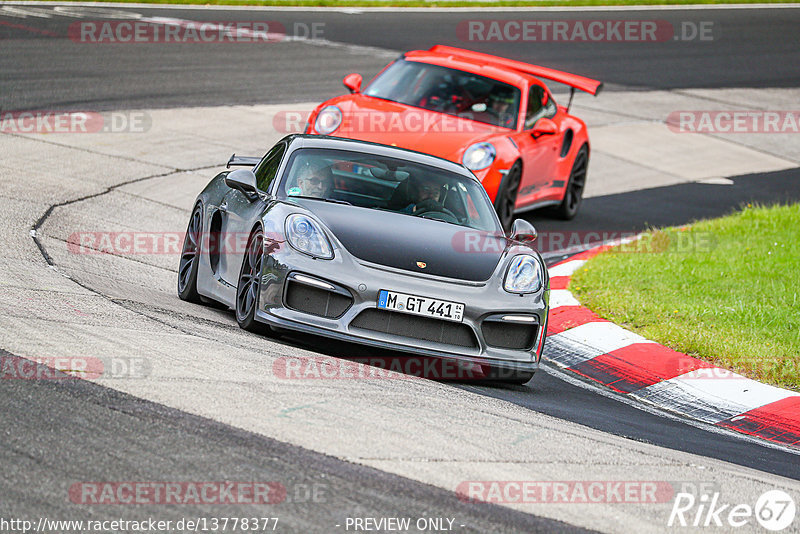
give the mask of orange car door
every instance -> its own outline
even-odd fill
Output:
[[[545,88],[537,84],[532,84],[528,94],[525,118],[522,131],[513,137],[522,155],[523,163],[523,173],[517,200],[517,207],[521,207],[547,199],[553,181],[560,142],[562,135],[556,121],[557,132],[553,134],[547,134],[534,136],[533,129],[537,122],[543,118],[553,120],[556,116],[557,106]]]

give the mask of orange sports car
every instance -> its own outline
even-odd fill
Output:
[[[362,90],[360,74],[349,74],[343,81],[351,94],[333,98],[319,105],[309,117],[306,133],[358,139],[420,151],[463,164],[477,176],[492,200],[505,229],[509,229],[516,213],[547,207],[558,217],[571,220],[579,210],[586,180],[590,150],[586,124],[568,112],[576,89],[596,95],[602,87],[602,82],[573,74],[481,53],[437,45],[428,50],[407,52],[387,66]],[[541,78],[568,85],[571,90],[568,106],[558,105]]]

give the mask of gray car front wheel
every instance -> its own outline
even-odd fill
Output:
[[[497,193],[494,205],[503,228],[507,233],[511,228],[514,218],[515,207],[522,175],[522,167],[518,160],[508,172],[504,178]]]
[[[259,299],[264,251],[264,237],[263,230],[259,227],[251,234],[243,260],[237,286],[235,311],[237,322],[241,328],[252,332],[264,334],[270,332],[269,326],[255,320],[255,314]]]

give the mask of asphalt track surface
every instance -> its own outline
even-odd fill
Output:
[[[450,492],[301,449],[144,401],[92,384],[73,381],[40,382],[0,381],[4,403],[0,421],[6,430],[0,436],[3,475],[0,487],[5,511],[17,516],[29,515],[61,498],[76,473],[94,472],[99,479],[119,479],[135,471],[142,478],[231,479],[246,473],[249,478],[274,478],[300,485],[326,479],[336,490],[322,507],[299,507],[296,513],[280,512],[296,528],[314,530],[333,510],[358,509],[360,515],[386,516],[399,509],[409,516],[457,516],[476,531],[489,531],[484,522],[507,531],[570,530],[570,526],[497,507],[464,507]],[[77,19],[64,17],[19,19],[0,16],[0,20],[27,27],[1,26],[0,109],[122,109],[321,100],[341,93],[341,75],[357,69],[368,77],[386,63],[386,59],[344,54],[338,59],[308,57],[304,50],[286,43],[277,54],[268,49],[242,45],[231,54],[230,45],[151,45],[144,53],[133,46],[114,49],[64,42],[67,25]],[[607,80],[611,91],[617,86],[668,89],[700,87],[796,87],[800,82],[800,49],[796,48],[800,10],[695,10],[612,14],[608,18],[665,19],[676,25],[683,21],[713,21],[720,33],[712,42],[631,43],[598,45],[545,43],[487,43],[473,48],[570,70]],[[457,386],[629,439],[708,456],[800,481],[798,456],[641,411],[544,371],[526,387]],[[557,223],[534,213],[526,217],[541,231],[580,229],[638,230],[651,225],[673,225],[727,213],[748,202],[798,201],[800,194],[794,184],[800,174],[795,170],[771,174],[736,177],[732,186],[687,184],[587,199],[578,218],[568,223]],[[466,46],[454,36],[458,22],[471,17],[462,13],[309,13],[173,10],[168,16],[202,20],[279,20],[289,28],[295,23],[324,22],[326,40],[399,50],[426,47],[439,43]],[[539,20],[592,16],[567,13],[539,13]],[[534,15],[483,13],[482,18],[526,18]],[[313,341],[310,346],[321,353],[337,353]],[[138,13],[163,16],[163,11],[135,8]],[[47,440],[32,446],[32,436],[45,435]],[[174,517],[192,515],[184,507]]]
[[[719,459],[775,474],[800,480],[800,462],[795,454],[761,447],[726,434],[714,434],[681,421],[642,411],[615,398],[599,395],[594,388],[588,389],[562,379],[561,374],[550,364],[545,364],[532,381],[524,386],[453,384],[467,390],[507,401],[541,413],[642,442]],[[724,187],[693,183],[586,199],[579,216],[570,222],[556,221],[535,214],[525,217],[541,232],[593,228],[599,232],[639,232],[651,226],[679,226],[702,218],[726,215],[749,203],[800,202],[800,191],[796,187],[800,169],[763,175],[733,176],[734,185]],[[369,357],[372,353],[366,350],[362,356],[352,346],[331,344],[328,340],[289,338],[285,342],[337,357]],[[552,264],[568,256],[552,255],[548,263]]]
[[[487,532],[497,529],[506,532],[589,532],[563,523],[488,504],[478,506],[459,500],[455,493],[286,444],[224,424],[178,411],[82,380],[1,380],[0,389],[4,408],[0,419],[7,430],[0,441],[0,460],[4,468],[1,485],[2,517],[37,518],[45,508],[52,518],[80,517],[77,504],[64,499],[78,472],[87,481],[121,480],[278,481],[286,489],[285,499],[254,508],[251,504],[225,505],[224,515],[235,517],[279,517],[278,532],[330,532],[343,529],[347,515],[390,518],[400,512],[407,517],[453,517],[458,532]],[[149,504],[132,507],[124,505],[95,507],[91,519],[143,518],[149,516],[176,522],[185,517],[213,517],[221,514],[214,506]],[[12,420],[12,415],[26,413],[25,418]]]
[[[278,21],[289,35],[309,35],[320,23],[318,37],[334,42],[399,51],[427,48],[435,44],[461,46],[578,73],[605,81],[607,91],[619,86],[646,89],[720,88],[729,87],[796,87],[800,84],[799,9],[718,9],[588,12],[504,12],[498,11],[421,13],[416,11],[384,12],[269,11],[178,9],[120,8],[143,15],[202,21]],[[88,14],[80,18],[56,15],[49,18],[3,16],[0,9],[0,36],[4,53],[0,57],[0,107],[10,110],[90,108],[96,110],[234,104],[320,101],[342,93],[341,77],[357,69],[368,79],[386,64],[386,57],[355,61],[347,49],[331,56],[307,57],[307,50],[282,43],[278,52],[275,44],[175,43],[99,46],[89,43],[65,43],[69,25],[81,21],[110,21]],[[679,39],[660,42],[476,42],[463,39],[458,26],[472,20],[510,20],[552,21],[631,20],[666,21]],[[708,40],[682,40],[683,33],[708,22]]]

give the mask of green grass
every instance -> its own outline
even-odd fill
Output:
[[[603,317],[673,349],[691,355],[752,378],[795,390],[800,390],[800,227],[800,205],[763,207],[748,206],[741,211],[726,217],[698,222],[685,229],[670,228],[650,231],[639,241],[596,256],[573,276],[570,288],[582,303]]]
[[[186,4],[215,5],[289,6],[312,7],[515,7],[534,6],[538,7],[549,6],[600,6],[623,5],[680,5],[703,4],[737,4],[760,3],[798,3],[800,0],[532,0],[501,0],[496,2],[460,0],[449,1],[401,0],[379,1],[367,0],[209,0],[115,0],[120,3]],[[69,1],[85,1],[83,0],[65,0]]]

